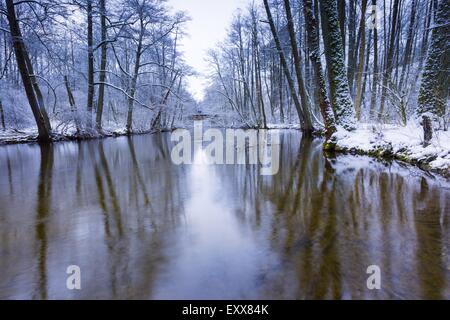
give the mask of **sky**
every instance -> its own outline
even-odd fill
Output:
[[[208,64],[206,60],[207,51],[215,47],[217,43],[225,39],[226,35],[234,13],[238,8],[245,8],[251,0],[168,0],[168,4],[176,11],[186,11],[192,20],[187,23],[186,35],[181,42],[181,49],[184,53],[184,57],[187,64],[201,75],[189,78],[188,87],[196,100],[198,101],[202,100],[206,83],[205,75],[208,69]]]

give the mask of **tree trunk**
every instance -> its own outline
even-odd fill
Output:
[[[64,78],[64,82],[66,90],[68,97],[69,105],[70,105],[76,127],[77,132],[79,133],[80,131],[80,127],[79,120],[76,109],[76,105],[74,97],[71,89],[70,86],[67,75],[65,75]]]
[[[362,0],[361,7],[360,33],[361,38],[359,52],[359,59],[357,71],[357,80],[356,84],[357,88],[357,92],[355,102],[355,108],[356,116],[357,120],[360,120],[361,114],[361,108],[363,92],[363,84],[362,82],[364,70],[366,43],[365,16],[367,5],[367,0]]]
[[[348,42],[348,59],[347,74],[349,86],[351,89],[353,86],[353,82],[355,70],[356,62],[356,7],[355,0],[350,0],[352,1],[348,1],[349,5],[348,26],[349,39]],[[343,46],[343,47],[345,51],[345,47]]]
[[[380,110],[378,118],[382,119],[384,112],[387,89],[388,84],[391,78],[393,63],[394,51],[396,35],[398,24],[398,9],[400,4],[400,0],[394,0],[392,15],[391,20],[391,25],[389,45],[387,51],[386,64],[384,69],[383,76],[381,99],[381,103]]]
[[[93,43],[93,32],[92,9],[92,0],[87,0],[87,33],[88,55],[88,69],[87,73],[88,81],[87,104],[87,126],[89,129],[92,128],[92,115],[94,95],[94,66]]]
[[[27,56],[26,54],[25,59],[27,65],[29,76],[35,92],[37,101],[43,117],[46,126],[50,128],[50,123],[47,112],[45,108],[45,105],[43,96],[37,81],[37,78],[34,71],[33,66],[30,59],[28,55]]]
[[[352,100],[350,94],[349,85],[343,55],[343,50],[342,41],[339,28],[339,23],[337,11],[337,4],[336,0],[321,0],[320,7],[323,35],[329,80],[331,101],[332,106],[333,106],[337,124],[342,126],[348,130],[355,129],[355,113]]]
[[[43,105],[40,105],[35,88],[38,88],[37,82],[34,86],[31,77],[32,71],[29,70],[29,59],[28,54],[17,19],[13,0],[6,0],[6,4],[7,8],[9,25],[18,68],[22,79],[27,98],[33,113],[38,130],[38,140],[42,142],[47,142],[51,140],[51,128],[49,123],[46,119],[45,109],[43,109]]]
[[[369,30],[367,43],[366,47],[365,60],[366,58],[365,64],[363,70],[362,91],[362,96],[361,101],[362,101],[361,105],[365,107],[366,106],[365,99],[366,90],[369,77],[369,73],[370,67],[369,69],[370,63],[370,54],[372,46],[372,42],[373,34],[372,30]]]
[[[284,105],[283,92],[283,72],[281,68],[279,68],[277,69],[278,83],[279,95],[280,113],[280,119],[281,123],[285,123]]]
[[[320,57],[320,53],[318,31],[318,26],[312,10],[312,0],[303,0],[304,13],[308,37],[308,44],[311,51],[310,56],[315,73],[315,78],[314,76],[319,93],[319,101],[321,113],[324,120],[327,141],[336,130],[335,119],[331,105],[328,99],[326,87]]]
[[[281,45],[275,26],[268,2],[268,0],[264,0],[264,5],[267,15],[269,22],[270,27],[276,46],[276,48],[280,57],[280,61],[284,71],[286,78],[288,82],[289,89],[297,111],[302,129],[305,129],[306,124],[305,121],[305,117],[302,110],[300,103],[295,91],[295,87],[294,82],[291,76],[287,62],[283,51]]]
[[[284,4],[287,18],[287,23],[291,45],[291,48],[298,85],[298,88],[302,105],[302,111],[305,119],[305,125],[304,130],[308,132],[314,131],[312,122],[311,117],[311,104],[308,96],[307,95],[301,69],[301,63],[295,34],[294,25],[290,4],[290,0],[284,0]]]
[[[345,30],[346,30],[345,26],[346,22],[346,7],[345,0],[338,0],[338,10],[339,18],[340,30],[342,41],[343,46],[344,50],[344,61],[345,59],[346,37]]]
[[[96,127],[98,131],[102,131],[102,119],[104,104],[104,97],[105,87],[104,83],[106,80],[107,53],[107,43],[106,14],[106,3],[105,5],[106,0],[99,0],[100,7],[101,21],[101,42],[102,40],[101,49],[101,59],[99,77],[99,82],[100,82],[98,94],[98,99],[96,119]]]
[[[370,119],[374,118],[376,107],[377,92],[378,84],[378,29],[376,25],[376,14],[377,0],[372,0],[372,10],[375,10],[375,12],[372,11],[372,17],[375,20],[371,22],[373,26],[373,35],[374,47],[373,52],[374,56],[373,61],[373,73],[371,93],[370,110]]]
[[[1,99],[0,100],[0,122],[2,126],[2,129],[5,130],[6,130],[5,120],[3,107]]]
[[[432,121],[429,116],[423,115],[422,118],[422,123],[424,134],[424,139],[423,146],[426,147],[429,145],[433,134]]]
[[[260,55],[258,34],[257,25],[257,21],[255,13],[252,7],[252,40],[254,60],[254,65],[256,97],[259,112],[262,119],[262,127],[267,129],[267,123],[264,104],[262,87],[261,66],[261,59]]]
[[[411,9],[410,20],[407,39],[403,56],[402,71],[399,84],[399,90],[402,90],[404,81],[406,75],[406,79],[409,77],[406,73],[407,66],[411,63],[412,52],[413,48],[413,41],[415,37],[414,32],[415,28],[416,10],[417,4],[416,0],[412,0]]]
[[[128,108],[126,128],[127,133],[131,133],[132,131],[133,114],[134,98],[136,90],[138,76],[139,76],[140,63],[142,51],[142,46],[144,27],[142,19],[141,21],[141,30],[138,42],[136,53],[134,71],[133,77],[131,80],[131,85],[128,100]]]

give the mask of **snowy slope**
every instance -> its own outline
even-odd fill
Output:
[[[392,153],[394,157],[405,160],[409,162],[415,162],[427,164],[432,169],[447,171],[450,170],[450,131],[438,131],[434,132],[433,138],[429,146],[423,148],[423,132],[422,128],[410,122],[406,127],[389,125],[360,124],[355,131],[349,132],[342,128],[338,129],[334,136],[337,142],[337,148],[353,151],[360,151],[366,153],[386,152]]]

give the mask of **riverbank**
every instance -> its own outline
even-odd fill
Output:
[[[128,132],[124,129],[106,129],[101,132],[93,131],[89,133],[84,133],[78,134],[74,132],[69,133],[53,132],[52,137],[52,142],[85,140],[106,138],[109,137],[116,137],[130,135],[150,134],[152,133],[169,131],[167,130],[162,130],[158,131],[154,130],[136,130],[131,133]],[[31,129],[27,130],[7,129],[7,130],[0,131],[0,145],[18,144],[29,143],[33,143],[37,142],[38,134],[36,130]]]
[[[399,160],[429,171],[439,174],[450,179],[450,131],[436,131],[428,147],[423,147],[423,136],[421,127],[410,125],[404,127],[391,125],[362,124],[354,131],[350,132],[341,128],[334,134],[333,139],[335,144],[334,149],[338,153],[368,155],[377,158]],[[54,133],[53,142],[64,141],[71,141],[95,139],[133,135],[148,134],[167,131],[145,130],[139,130],[129,133],[124,129],[116,128],[102,131],[102,133],[94,132],[90,134],[77,134],[76,132]],[[37,142],[37,131],[32,129],[26,130],[10,130],[0,131],[0,145],[28,143]],[[270,125],[268,129],[289,130],[300,130],[299,126]]]
[[[332,136],[335,143],[335,150],[338,152],[356,154],[364,154],[379,158],[388,158],[402,161],[419,167],[422,169],[434,172],[449,178],[450,176],[450,131],[435,131],[432,139],[427,147],[423,147],[423,133],[422,128],[411,124],[406,126],[365,124],[360,124],[355,131],[349,132],[344,129],[340,129]]]

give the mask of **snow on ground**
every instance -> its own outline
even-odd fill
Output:
[[[3,144],[11,142],[18,142],[16,143],[22,142],[31,141],[37,138],[37,130],[23,130],[7,129],[5,130],[0,130],[0,144]]]
[[[423,131],[421,127],[413,123],[411,123],[406,126],[385,125],[373,124],[360,124],[355,131],[349,132],[340,127],[333,137],[337,140],[337,147],[345,149],[361,151],[365,153],[370,153],[382,150],[389,150],[398,158],[407,160],[414,162],[427,163],[431,169],[445,170],[446,171],[450,170],[450,131],[434,131],[433,138],[429,146],[423,148]]]
[[[268,123],[267,125],[268,129],[293,129],[300,130],[301,128],[299,124],[284,124]]]

